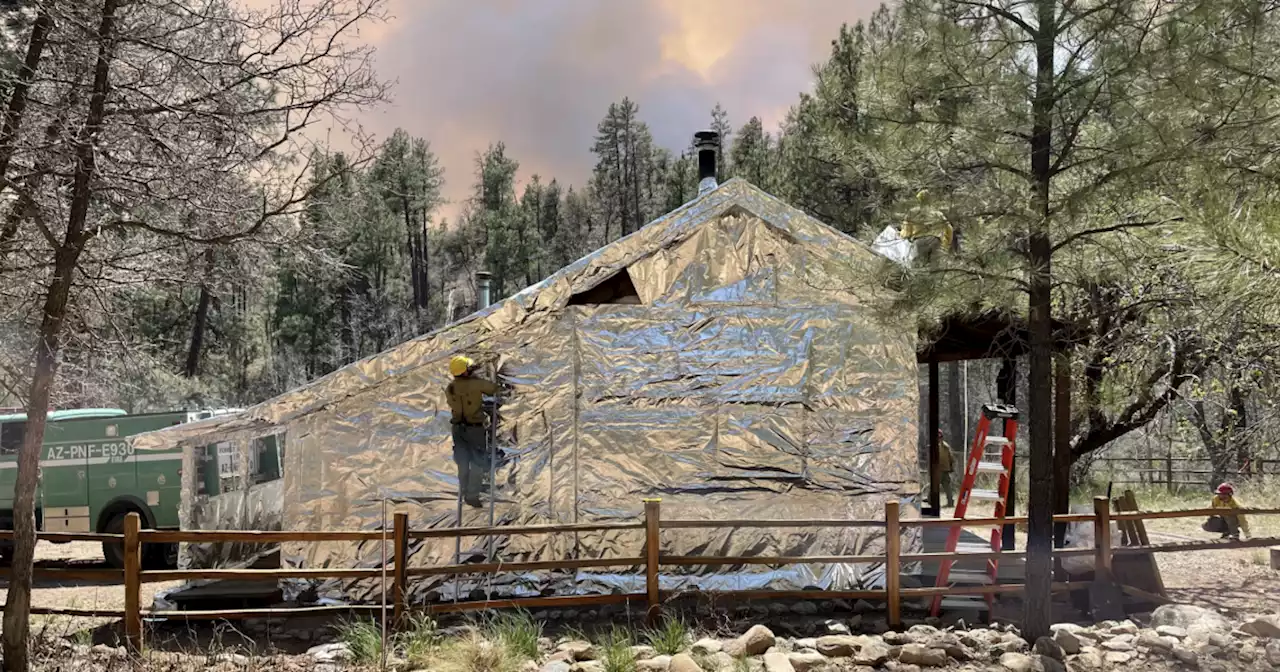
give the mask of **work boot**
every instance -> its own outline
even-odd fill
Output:
[[[468,505],[474,508],[482,508],[482,502],[478,496],[469,496],[464,498],[464,502]]]

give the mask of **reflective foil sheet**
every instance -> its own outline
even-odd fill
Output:
[[[183,525],[193,529],[239,529],[262,522],[291,530],[389,529],[394,512],[408,512],[411,529],[639,520],[645,498],[660,498],[664,520],[881,518],[886,499],[900,499],[911,513],[917,493],[915,324],[887,325],[871,315],[880,255],[740,180],[733,180],[522,292],[448,327],[354,364],[238,415],[183,425],[133,439],[139,449],[189,446],[188,455],[216,442],[230,442],[247,456],[255,439],[277,436],[280,479],[243,478],[247,491],[199,492],[194,477],[186,477]],[[483,508],[460,507],[447,404],[448,360],[463,353],[482,363],[481,374],[508,386],[498,405],[492,467]],[[618,531],[415,540],[411,544],[412,566],[494,561],[514,562],[585,558],[636,558],[642,554],[642,531]],[[883,553],[882,528],[784,528],[666,529],[661,552],[672,555],[850,555]],[[505,595],[642,590],[643,574],[637,566],[611,569],[427,578],[411,582],[414,600],[464,598],[478,591]],[[665,588],[742,589],[859,588],[877,583],[881,567],[809,564],[774,569],[767,566],[664,567]],[[377,567],[391,556],[390,543],[288,543],[280,550],[287,567]],[[183,549],[184,566],[209,567],[242,563],[258,550]],[[375,583],[333,581],[307,588],[337,599],[371,599],[382,589]]]

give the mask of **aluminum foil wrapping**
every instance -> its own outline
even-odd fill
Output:
[[[636,520],[646,498],[659,498],[664,519],[879,518],[889,497],[913,506],[918,492],[915,324],[887,325],[873,316],[879,255],[741,180],[732,180],[635,233],[588,256],[519,294],[448,327],[393,348],[241,413],[136,437],[136,447],[197,446],[283,432],[278,516],[284,530],[383,529],[397,510],[409,513],[411,528],[531,524]],[[460,508],[447,405],[448,360],[466,353],[508,389],[498,405],[491,508]],[[413,566],[496,560],[508,562],[641,556],[641,531],[417,540],[410,554]],[[676,555],[845,555],[883,552],[881,529],[740,528],[664,530],[661,551]],[[858,588],[878,581],[879,566],[810,565],[664,568],[663,583],[668,588],[741,589]],[[513,595],[641,589],[639,567],[413,581],[417,600],[482,589]],[[382,564],[388,544],[286,543],[281,556],[292,567],[370,567]],[[192,528],[242,527],[248,518],[243,509],[264,499],[237,495],[218,507],[190,490],[183,523]],[[378,587],[334,581],[319,587],[322,594],[360,600]],[[184,551],[186,566],[223,565],[227,553]],[[591,290],[608,283],[625,289],[604,303],[593,302]]]

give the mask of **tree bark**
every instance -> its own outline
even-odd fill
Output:
[[[1037,25],[1034,42],[1036,49],[1036,84],[1032,104],[1031,165],[1036,213],[1030,223],[1028,241],[1028,323],[1030,334],[1028,389],[1029,462],[1028,533],[1023,633],[1029,641],[1050,634],[1051,616],[1053,485],[1052,380],[1052,360],[1050,203],[1055,75],[1054,66],[1056,3],[1052,0],[1036,0]]]
[[[1073,460],[1071,441],[1071,359],[1067,353],[1060,353],[1055,357],[1054,384],[1054,467],[1053,488],[1055,513],[1066,514],[1070,512],[1070,503],[1071,471]],[[1066,523],[1054,525],[1054,545],[1059,548],[1065,543]]]
[[[109,74],[113,54],[117,0],[104,0],[101,19],[96,36],[98,47],[90,105],[76,144],[76,158],[67,227],[64,239],[55,252],[53,274],[47,290],[35,356],[35,365],[28,399],[26,433],[19,453],[14,498],[14,555],[3,620],[3,669],[7,672],[26,672],[30,668],[27,646],[33,562],[36,542],[35,515],[35,497],[38,481],[39,459],[58,362],[68,302],[79,258],[90,237],[85,230],[92,193],[92,181],[96,171],[95,140],[102,127],[107,96],[110,86]]]
[[[215,260],[213,249],[209,248],[205,254],[205,276],[200,288],[200,292],[197,306],[193,321],[192,335],[184,368],[184,377],[189,378],[195,378],[199,373],[200,365],[212,296],[210,284],[214,270]]]

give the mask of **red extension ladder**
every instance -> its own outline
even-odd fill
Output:
[[[999,404],[983,405],[972,447],[968,455],[954,515],[958,519],[965,519],[970,501],[991,502],[995,505],[992,518],[1005,517],[1012,466],[1014,459],[1018,412],[1014,406]],[[936,582],[937,588],[955,585],[994,585],[997,581],[998,559],[987,559],[985,570],[951,569],[955,560],[942,560]],[[991,527],[990,545],[979,543],[960,543],[963,525],[950,527],[945,548],[947,552],[972,553],[977,554],[1002,551],[1002,536],[1000,527]],[[995,488],[975,488],[979,476],[996,477]],[[935,617],[939,614],[944,602],[943,596],[935,596],[932,603],[931,612]],[[1003,420],[1002,435],[991,435],[992,420]],[[994,601],[992,593],[985,596],[988,614]],[[974,606],[972,599],[959,598],[966,608]]]

